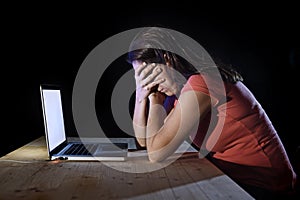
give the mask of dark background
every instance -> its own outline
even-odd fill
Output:
[[[126,9],[119,5],[122,11],[116,7],[94,6],[87,7],[79,5],[76,9],[71,6],[51,5],[13,5],[1,7],[4,11],[1,26],[2,37],[2,63],[1,67],[2,83],[2,121],[2,138],[0,142],[0,155],[4,155],[9,152],[44,134],[39,89],[39,83],[59,83],[63,85],[67,108],[70,110],[72,86],[78,69],[89,52],[104,40],[113,35],[132,28],[161,25],[181,32],[191,37],[201,44],[212,56],[221,59],[224,63],[232,65],[238,69],[244,77],[246,85],[250,88],[267,112],[278,132],[294,165],[296,166],[296,154],[299,143],[298,114],[298,97],[299,47],[299,38],[298,23],[299,15],[295,5],[291,4],[270,5],[263,7],[258,4],[243,5],[238,7],[228,5],[228,7],[212,5],[189,5],[189,8],[157,4],[148,5],[141,2],[136,8]],[[104,89],[108,93],[103,99],[97,98],[97,109],[108,113],[108,117],[99,116],[100,123],[115,136],[124,134],[114,123],[107,105],[110,101],[110,93],[113,85],[123,73],[131,67],[124,61],[122,68],[116,65],[109,68],[101,80],[105,85]],[[67,131],[70,135],[76,132],[72,119],[72,114],[66,114]]]

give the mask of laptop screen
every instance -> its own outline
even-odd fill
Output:
[[[51,151],[57,147],[59,145],[66,140],[66,137],[64,125],[63,111],[62,109],[61,94],[59,89],[49,89],[41,88],[42,96],[43,111],[44,116],[45,128],[47,136],[49,151]]]

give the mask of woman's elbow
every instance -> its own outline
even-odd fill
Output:
[[[162,152],[157,152],[159,151],[154,152],[148,151],[148,158],[151,163],[156,163],[164,161],[166,158],[167,157],[163,155]]]
[[[136,138],[137,140],[138,145],[141,147],[146,147],[146,140],[143,138]]]
[[[148,158],[150,162],[154,163],[161,162],[168,158],[172,153],[173,152],[170,145],[168,144],[157,143],[157,142],[155,143],[153,139],[151,142],[147,141],[147,146]]]
[[[164,159],[157,157],[159,156],[148,155],[148,158],[151,163],[157,163],[163,161]]]

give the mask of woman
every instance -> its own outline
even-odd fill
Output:
[[[292,191],[295,183],[296,177],[285,150],[276,131],[264,110],[248,88],[243,83],[243,78],[236,70],[215,64],[207,60],[209,56],[203,56],[203,49],[200,53],[184,45],[181,35],[174,36],[174,32],[165,29],[152,27],[141,32],[133,41],[127,58],[135,70],[136,88],[136,98],[133,119],[133,125],[136,137],[140,145],[146,147],[150,161],[157,162],[164,160],[175,151],[188,136],[200,150],[205,150],[210,153],[206,156],[221,169],[257,199],[272,195],[285,195]],[[166,109],[166,103],[171,97],[175,97],[175,102],[171,104],[172,110]]]

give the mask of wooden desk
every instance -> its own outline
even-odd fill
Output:
[[[134,158],[124,162],[110,162],[111,167],[107,163],[97,162],[47,161],[47,154],[44,137],[42,137],[0,158],[0,199],[28,199],[32,200],[37,199],[89,199],[182,199],[241,199],[254,199],[206,159],[199,159],[197,152],[188,152],[174,162],[158,170],[145,173],[133,173],[123,172],[112,168],[114,166],[123,166],[123,169],[136,167],[136,163],[145,163],[148,167],[153,164],[148,161],[146,156],[131,156]]]

